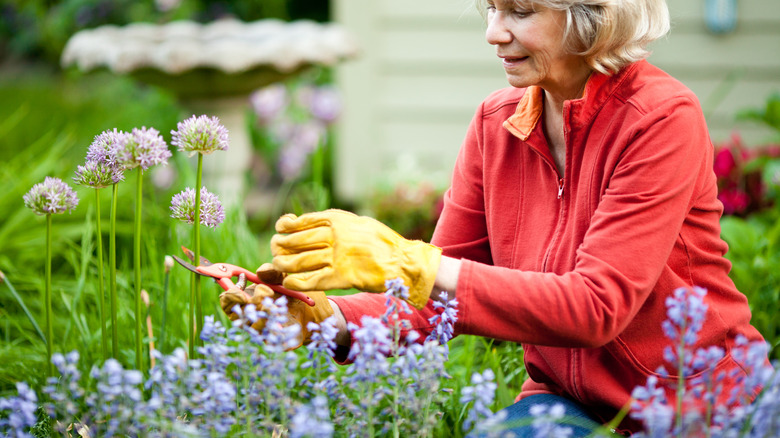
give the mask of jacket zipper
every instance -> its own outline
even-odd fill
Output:
[[[557,198],[559,201],[562,197],[564,189],[564,180],[563,178],[559,178],[558,183],[558,193]]]

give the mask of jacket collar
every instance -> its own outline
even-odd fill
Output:
[[[586,84],[585,90],[582,98],[566,101],[564,105],[564,121],[573,127],[580,127],[588,124],[603,106],[607,100],[627,75],[631,71],[639,64],[647,61],[640,61],[630,65],[614,75],[607,75],[595,72],[590,76]],[[544,105],[544,92],[541,87],[533,86],[527,88],[517,106],[514,114],[504,121],[503,127],[522,141],[526,141],[538,124],[542,114]]]

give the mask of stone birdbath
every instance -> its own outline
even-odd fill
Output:
[[[217,116],[229,132],[230,145],[228,151],[213,154],[204,161],[204,182],[227,206],[243,202],[245,191],[245,174],[251,163],[251,145],[245,119],[251,93],[261,87],[295,76],[313,66],[332,66],[357,54],[357,47],[351,36],[337,24],[302,20],[289,22],[273,19],[245,22],[234,19],[222,19],[205,24],[189,21],[176,21],[164,24],[135,23],[124,26],[107,25],[77,32],[67,42],[61,58],[63,67],[75,66],[83,72],[106,69],[118,74],[128,75],[140,81],[172,91],[184,107],[194,115]]]

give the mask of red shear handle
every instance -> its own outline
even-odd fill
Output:
[[[280,285],[278,285],[263,283],[276,292],[289,297],[299,299],[312,307],[316,306],[314,300],[309,296],[302,292],[288,289]]]
[[[303,292],[290,290],[278,285],[267,284],[261,281],[255,273],[241,267],[225,263],[217,263],[207,266],[199,266],[195,269],[200,273],[212,277],[225,291],[236,286],[232,282],[232,277],[244,274],[247,280],[256,284],[264,284],[276,292],[289,297],[298,299],[313,307],[315,304],[314,300]]]

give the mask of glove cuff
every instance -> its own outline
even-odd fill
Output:
[[[441,259],[442,249],[422,241],[410,241],[404,252],[406,259],[403,265],[403,275],[405,283],[409,288],[409,297],[408,302],[418,309],[425,307],[433,289],[439,266]]]

